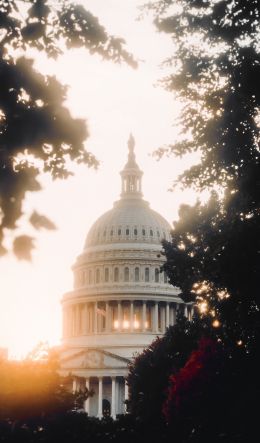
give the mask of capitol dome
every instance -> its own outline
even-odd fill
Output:
[[[114,204],[114,208],[102,215],[94,224],[91,228],[87,236],[84,249],[86,249],[92,246],[102,245],[110,243],[123,242],[139,242],[161,244],[162,239],[170,240],[170,225],[160,214],[150,208],[148,203],[140,199],[133,200],[122,199]]]
[[[149,203],[142,199],[142,172],[136,162],[134,150],[134,140],[131,135],[128,144],[128,160],[121,173],[122,183],[120,200],[114,203],[114,207],[99,218],[90,229],[87,235],[83,250],[73,266],[74,280],[74,289],[63,296],[62,302],[63,312],[63,332],[61,360],[62,373],[74,375],[73,390],[88,388],[96,393],[86,401],[85,408],[90,415],[101,417],[108,414],[114,418],[125,411],[124,401],[128,398],[128,388],[125,380],[128,364],[135,355],[149,345],[153,339],[164,334],[167,327],[175,323],[178,309],[183,311],[189,318],[192,314],[192,307],[184,304],[178,295],[179,289],[170,285],[165,274],[160,271],[165,257],[161,254],[162,246],[162,239],[170,240],[170,225],[162,216],[149,207]]]

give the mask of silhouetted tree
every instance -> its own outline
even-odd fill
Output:
[[[27,57],[31,49],[45,53],[49,57],[58,58],[66,49],[84,47],[92,54],[97,54],[105,59],[117,62],[125,62],[132,66],[136,66],[134,59],[124,48],[124,41],[108,34],[95,17],[81,5],[77,5],[67,0],[58,0],[54,2],[46,0],[0,0],[0,7],[0,187],[0,253],[4,254],[6,250],[3,243],[5,229],[15,229],[17,222],[22,214],[22,205],[26,192],[40,191],[40,184],[37,178],[40,172],[49,172],[53,178],[65,178],[72,173],[68,162],[84,163],[90,167],[96,167],[98,163],[94,155],[85,149],[84,142],[88,136],[88,131],[84,120],[73,118],[64,104],[66,96],[66,87],[60,84],[55,77],[42,75],[34,69],[33,60]],[[15,239],[13,249],[18,258],[30,259],[31,250],[33,246],[32,238],[25,234]],[[36,229],[42,228],[53,229],[54,225],[35,212],[29,220]]]
[[[258,278],[260,271],[260,178],[259,152],[260,66],[259,41],[259,0],[246,1],[234,0],[221,1],[205,0],[162,0],[151,4],[156,15],[155,22],[159,30],[172,36],[175,54],[168,61],[173,73],[164,80],[165,87],[176,95],[184,103],[180,122],[182,129],[181,140],[167,148],[159,150],[159,156],[166,152],[181,156],[193,152],[200,152],[200,162],[184,172],[177,180],[185,187],[193,187],[199,191],[208,190],[212,192],[210,200],[204,205],[198,202],[194,207],[185,206],[181,207],[178,220],[174,225],[171,243],[163,242],[167,262],[164,267],[172,283],[181,288],[181,297],[186,301],[197,301],[204,304],[204,310],[218,320],[224,327],[222,331],[228,341],[238,342],[248,350],[255,350],[259,345],[260,305],[258,293]]]
[[[162,407],[167,395],[167,391],[169,380],[169,376],[177,372],[183,367],[192,351],[197,348],[197,343],[202,333],[208,329],[207,325],[197,320],[190,322],[183,315],[178,316],[176,325],[168,328],[164,336],[156,339],[142,353],[138,355],[130,365],[128,378],[129,390],[128,410],[135,417],[139,419],[152,429],[162,425],[164,421],[162,411]]]
[[[255,388],[255,383],[257,376],[257,371],[249,364],[242,349],[238,347],[232,349],[227,347],[213,338],[201,337],[197,348],[191,354],[183,368],[178,372],[172,375],[169,380],[168,396],[164,404],[163,409],[168,425],[168,435],[174,435],[175,442],[232,442],[258,442],[257,413],[253,405],[257,400],[259,393]],[[243,377],[249,370],[251,377]]]
[[[26,359],[19,361],[0,360],[0,375],[1,379],[0,384],[0,420],[9,419],[12,421],[21,420],[23,423],[37,418],[38,419],[45,416],[53,416],[63,414],[74,407],[75,397],[68,388],[68,383],[72,381],[68,378],[61,377],[58,372],[59,363],[58,360],[58,354],[53,350],[48,350],[41,344],[29,354]]]

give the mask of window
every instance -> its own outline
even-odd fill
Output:
[[[119,281],[119,269],[118,268],[114,268],[114,281],[117,282]]]
[[[157,236],[160,237],[160,233],[161,232],[157,231]]]
[[[104,238],[106,235],[106,229],[103,233]]]
[[[158,283],[159,281],[159,269],[157,268],[155,268],[155,282]]]
[[[118,234],[120,237],[121,233],[121,229],[118,229]]]
[[[140,279],[140,272],[138,267],[136,267],[135,270],[135,280],[137,283]]]
[[[111,230],[110,233],[111,236],[113,236],[113,230]]]
[[[92,270],[89,270],[89,284],[92,284],[93,280],[92,282]]]
[[[128,282],[129,280],[129,269],[127,266],[124,270],[124,281]]]
[[[129,229],[127,227],[126,232],[127,237],[129,234]]]
[[[145,236],[145,229],[142,229],[142,235]]]
[[[134,230],[134,235],[136,236],[138,232],[136,228]]]
[[[107,268],[105,268],[105,274],[104,278],[105,282],[108,282],[109,280],[109,269]]]
[[[98,268],[96,271],[96,283],[100,283],[100,271]]]
[[[167,275],[164,271],[164,283],[168,283],[168,280]]]
[[[153,230],[150,229],[150,236],[153,236]]]
[[[149,282],[149,268],[145,268],[145,282]]]

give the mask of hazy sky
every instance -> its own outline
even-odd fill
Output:
[[[44,188],[43,192],[28,195],[24,208],[25,213],[34,209],[49,216],[58,226],[58,231],[36,233],[37,239],[32,263],[18,262],[11,254],[0,259],[0,347],[9,347],[9,356],[24,356],[40,341],[48,341],[51,345],[58,344],[61,336],[61,314],[60,301],[63,293],[73,288],[71,266],[82,249],[87,232],[97,217],[110,208],[121,192],[119,171],[123,168],[127,155],[127,140],[131,131],[136,139],[136,151],[137,161],[144,172],[143,183],[144,198],[171,223],[177,216],[180,203],[194,201],[194,194],[189,191],[167,192],[172,182],[194,159],[162,159],[159,163],[150,155],[157,147],[173,141],[176,136],[176,122],[180,108],[173,96],[153,84],[164,74],[158,66],[163,59],[173,51],[174,47],[168,36],[157,34],[150,20],[136,21],[138,14],[136,5],[144,3],[139,0],[82,0],[106,27],[110,33],[124,37],[130,49],[141,62],[137,70],[103,61],[98,57],[89,56],[85,50],[71,51],[57,61],[47,62],[42,58],[37,61],[39,71],[54,74],[69,87],[67,104],[73,115],[87,119],[90,135],[85,146],[97,156],[101,163],[98,171],[89,170],[85,167],[76,167],[74,178],[53,183],[46,176],[42,181]],[[25,227],[23,232],[28,233],[30,228]]]

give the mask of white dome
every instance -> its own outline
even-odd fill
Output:
[[[149,208],[149,204],[143,200],[138,199],[122,199],[114,204],[114,208],[108,211],[99,218],[92,226],[87,236],[84,249],[87,249],[88,247],[110,243],[131,242],[160,244],[163,239],[170,240],[170,232],[171,228],[168,222],[157,212]]]
[[[85,242],[84,249],[73,266],[74,280],[74,288],[63,296],[62,302],[63,312],[63,350],[61,364],[64,376],[72,373],[75,377],[73,390],[77,390],[77,382],[93,390],[94,394],[85,404],[86,410],[90,415],[102,417],[103,399],[111,404],[111,415],[115,418],[117,413],[122,414],[124,410],[124,402],[127,398],[127,386],[122,378],[127,376],[129,363],[134,356],[148,346],[155,338],[164,334],[167,327],[174,324],[179,310],[187,315],[192,316],[191,308],[185,307],[183,301],[178,297],[179,289],[169,284],[166,273],[159,271],[165,261],[161,243],[163,239],[170,240],[171,225],[159,214],[150,208],[148,203],[142,199],[142,172],[135,161],[134,140],[131,135],[128,143],[129,152],[127,162],[121,174],[122,180],[122,189],[120,200],[115,203],[113,208],[98,218],[89,231]]]

